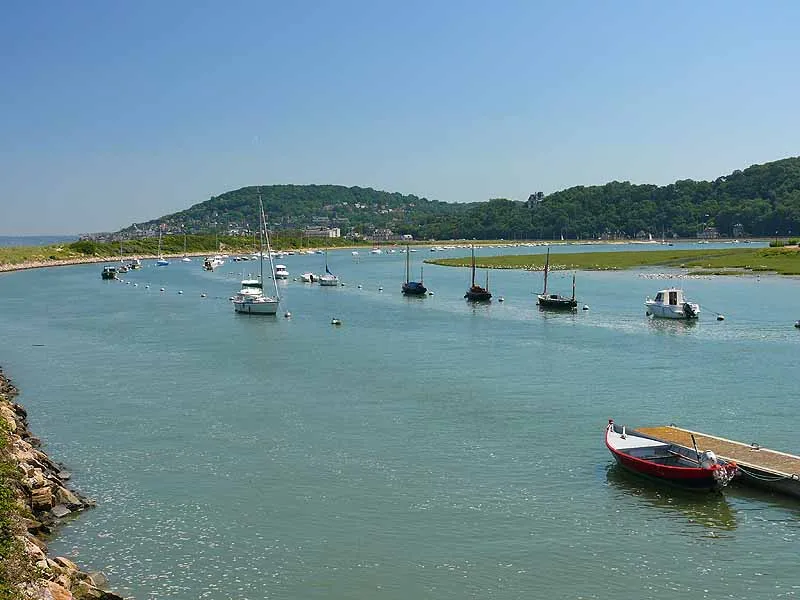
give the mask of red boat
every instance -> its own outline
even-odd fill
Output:
[[[703,491],[716,491],[726,486],[738,472],[737,464],[718,459],[712,451],[699,452],[696,447],[692,449],[627,432],[625,426],[619,427],[610,418],[606,431],[605,444],[620,466],[631,472],[681,487]]]

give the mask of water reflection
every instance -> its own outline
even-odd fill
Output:
[[[688,522],[702,525],[713,530],[733,531],[737,526],[735,512],[723,494],[703,493],[684,490],[654,481],[647,480],[628,472],[614,463],[607,469],[607,480],[611,486],[626,496],[635,496],[651,507],[677,513],[686,518]]]
[[[646,317],[648,328],[653,331],[664,334],[679,335],[690,333],[695,329],[699,321],[698,319],[673,319]]]

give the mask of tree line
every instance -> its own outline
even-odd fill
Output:
[[[258,226],[257,197],[260,188],[271,230],[295,231],[294,236],[302,236],[302,229],[314,226],[339,227],[343,235],[350,232],[368,236],[381,229],[391,229],[394,234],[409,234],[418,239],[572,239],[629,238],[644,234],[655,238],[694,237],[704,231],[714,230],[724,237],[738,236],[785,237],[800,233],[800,158],[795,157],[749,167],[710,181],[680,180],[664,186],[615,181],[596,186],[577,186],[549,194],[533,193],[526,202],[499,198],[477,203],[451,203],[367,188],[326,185],[291,185],[251,186],[228,192],[180,212],[129,228],[122,232],[165,224],[173,230],[206,233],[219,229],[255,230]]]

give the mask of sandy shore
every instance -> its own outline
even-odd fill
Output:
[[[18,263],[0,263],[0,272],[9,272],[47,267],[64,266],[83,264],[100,263],[116,266],[120,264],[127,264],[133,257],[127,258],[121,263],[117,257],[87,257],[85,258],[78,258],[59,260],[29,261]],[[157,259],[157,255],[141,255],[135,257],[142,260]],[[181,258],[185,255],[181,253],[173,255],[165,255],[166,258]],[[187,254],[191,257],[204,257],[208,255],[207,254]]]

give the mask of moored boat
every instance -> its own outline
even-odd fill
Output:
[[[700,312],[700,308],[699,304],[689,301],[686,297],[682,289],[672,287],[658,292],[654,299],[646,298],[645,304],[647,316],[651,316],[659,318],[682,319],[686,320],[691,319],[698,319]]]
[[[275,274],[275,268],[270,251],[269,234],[267,228],[260,188],[258,192],[262,247],[259,257],[260,265],[260,277],[256,279],[242,279],[240,291],[233,298],[232,302],[236,313],[267,315],[276,315],[280,301]],[[267,253],[269,260],[274,288],[274,295],[268,296],[264,294],[263,285],[264,277],[263,273],[264,251],[264,243],[265,239]]]
[[[289,279],[289,274],[288,270],[286,266],[282,264],[275,264],[275,279]]]
[[[204,270],[212,271],[221,266],[225,264],[225,259],[220,255],[214,255],[213,257],[209,257],[205,258],[203,266]]]
[[[577,302],[575,296],[575,276],[573,273],[572,288],[572,297],[567,297],[556,294],[547,294],[547,288],[549,269],[549,258],[550,250],[548,246],[546,260],[544,268],[544,283],[543,292],[537,295],[537,303],[540,308],[563,310],[575,310],[577,307]]]
[[[474,244],[471,248],[472,255],[471,268],[472,277],[471,278],[471,285],[463,297],[469,301],[476,301],[481,302],[490,301],[492,296],[488,288],[488,271],[487,269],[486,287],[482,287],[476,284],[475,279],[475,272],[476,266],[475,261]]]
[[[112,266],[104,266],[101,274],[101,278],[105,280],[112,280],[117,278],[117,271],[116,267]]]
[[[738,469],[737,464],[717,458],[712,451],[700,452],[696,447],[692,449],[628,432],[624,426],[620,427],[610,418],[605,433],[605,443],[619,465],[629,471],[658,481],[688,489],[704,491],[716,491],[722,489],[736,476]]]
[[[427,292],[427,288],[423,285],[422,267],[420,271],[420,281],[410,281],[410,256],[407,245],[406,256],[406,279],[401,288],[404,295],[411,296],[424,296]]]
[[[325,274],[318,277],[318,282],[320,286],[325,286],[332,287],[340,285],[340,281],[338,276],[333,274],[329,269],[327,261],[327,250],[325,253]]]

